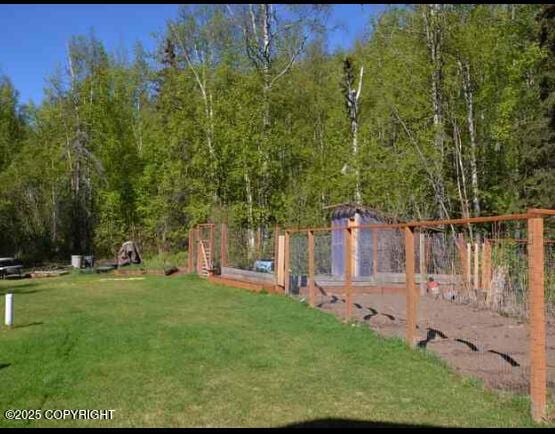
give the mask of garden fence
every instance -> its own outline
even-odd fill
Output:
[[[198,270],[203,240],[212,240],[209,250],[219,253],[220,277],[255,290],[263,288],[280,292],[351,321],[366,325],[384,335],[402,338],[412,347],[426,348],[437,353],[460,372],[477,376],[493,387],[530,395],[532,416],[536,421],[546,417],[547,399],[555,397],[555,331],[552,326],[555,309],[555,239],[553,233],[555,210],[530,209],[527,213],[500,216],[390,224],[355,224],[354,219],[346,225],[321,228],[293,228],[265,227],[252,230],[224,225],[201,226],[191,231],[190,249],[190,270]]]

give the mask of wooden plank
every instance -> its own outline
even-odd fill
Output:
[[[188,251],[188,273],[192,273],[194,271],[193,269],[194,241],[194,231],[192,228],[189,230]]]
[[[196,265],[195,263],[197,275],[200,275],[200,267],[199,269],[201,263],[199,259],[200,257],[200,250],[199,245],[201,238],[201,225],[197,225],[195,229],[195,245],[196,253],[195,257]]]
[[[255,271],[247,270],[231,267],[223,267],[221,277],[226,278],[255,283],[262,283],[266,285],[270,285],[274,284],[274,277],[273,273],[259,272]]]
[[[534,421],[540,421],[545,417],[546,405],[546,358],[544,288],[544,253],[543,230],[543,217],[528,219],[528,232],[530,241],[528,250],[529,270],[530,328],[530,358],[531,362],[530,381],[531,411]]]
[[[228,278],[224,278],[215,276],[209,276],[208,281],[212,283],[242,289],[246,289],[251,291],[258,292],[264,290],[269,293],[274,293],[275,291],[273,285],[266,285],[238,280]]]
[[[474,288],[480,288],[479,273],[479,259],[480,247],[479,249],[480,244],[476,242],[474,244]]]
[[[415,347],[417,338],[416,331],[418,294],[415,281],[415,254],[414,233],[412,228],[407,227],[404,229],[405,247],[405,254],[406,260],[405,269],[407,290],[406,294],[406,341],[411,347]]]
[[[199,240],[197,240],[197,248],[196,263],[196,267],[197,275],[199,275],[199,277],[202,273],[202,261],[201,254],[202,256],[201,249],[201,243],[203,243]]]
[[[545,215],[555,215],[555,209],[545,209],[537,208],[533,208],[528,210],[528,213],[532,214]]]
[[[212,225],[210,228],[209,253],[210,252],[207,263],[207,268],[212,269],[213,269],[214,248],[215,248],[214,242],[215,236],[215,225]]]
[[[201,259],[202,263],[201,268],[201,276],[203,277],[208,276],[211,274],[211,270],[210,259],[208,256],[207,251],[206,253],[205,243],[201,241],[199,247],[200,247],[199,251],[201,252]]]
[[[285,235],[279,235],[278,242],[278,258],[277,265],[278,263],[277,274],[277,285],[281,287],[285,287],[285,277],[284,273],[285,265],[284,267],[285,261]]]
[[[228,233],[228,228],[226,223],[222,223],[224,224],[221,224],[220,243],[220,261],[221,267],[225,267],[227,265],[228,257],[227,251],[228,247],[227,245]]]
[[[534,214],[528,213],[523,214],[513,214],[483,217],[478,217],[430,221],[412,221],[403,223],[391,224],[367,224],[352,226],[354,228],[374,228],[397,229],[401,229],[407,227],[433,227],[449,225],[465,225],[473,223],[482,223],[507,221],[526,220],[534,216]],[[332,229],[331,227],[312,227],[308,228],[289,228],[287,229],[290,233],[303,232],[309,229],[313,231],[328,231]]]
[[[482,253],[482,286],[485,290],[489,291],[491,287],[492,270],[491,269],[492,254],[491,243],[487,240],[483,242]]]
[[[284,249],[284,259],[283,263],[284,281],[284,289],[286,294],[289,294],[290,284],[289,279],[290,281],[290,267],[289,260],[290,250],[289,252],[290,247],[289,238],[290,238],[289,231],[285,230]]]
[[[469,288],[471,287],[472,283],[472,266],[471,268],[472,260],[472,250],[471,243],[468,242],[466,246],[467,248],[466,261],[467,259],[466,266],[466,271],[467,281]]]
[[[275,225],[274,230],[273,239],[274,237],[274,260],[273,267],[275,279],[275,286],[279,286],[278,280],[279,258],[279,239],[280,229],[279,225]]]
[[[467,246],[463,234],[459,234],[459,235],[456,241],[458,251],[459,261],[459,270],[461,276],[463,276],[462,283],[464,288],[467,288],[469,279],[468,270],[468,261]]]
[[[513,214],[503,215],[484,217],[474,217],[470,218],[454,219],[431,221],[413,221],[404,223],[405,226],[415,227],[428,226],[460,225],[467,224],[478,223],[499,222],[503,221],[526,220],[531,216],[528,212],[525,214]]]
[[[314,307],[316,303],[315,282],[315,268],[314,245],[314,234],[312,231],[308,231],[308,267],[309,291],[309,301],[310,305]]]
[[[315,232],[328,232],[334,230],[340,229],[344,229],[344,227],[336,226],[328,226],[326,227],[316,227],[294,228],[286,228],[291,233],[296,233],[305,232],[308,230]],[[385,224],[372,224],[354,225],[350,227],[356,228],[379,229],[390,229],[401,228],[406,226],[406,224],[389,224],[383,223]]]

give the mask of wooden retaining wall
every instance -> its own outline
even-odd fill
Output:
[[[225,266],[221,268],[221,272],[220,277],[225,279],[229,279],[248,282],[258,284],[270,286],[275,286],[275,278],[274,273],[269,273],[246,270],[230,267]]]

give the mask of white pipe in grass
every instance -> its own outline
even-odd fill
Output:
[[[11,327],[13,324],[13,294],[9,293],[5,295],[5,323],[6,325]]]

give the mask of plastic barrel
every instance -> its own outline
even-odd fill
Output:
[[[79,269],[81,268],[82,260],[82,256],[80,255],[72,255],[71,258],[71,264],[74,268]]]

